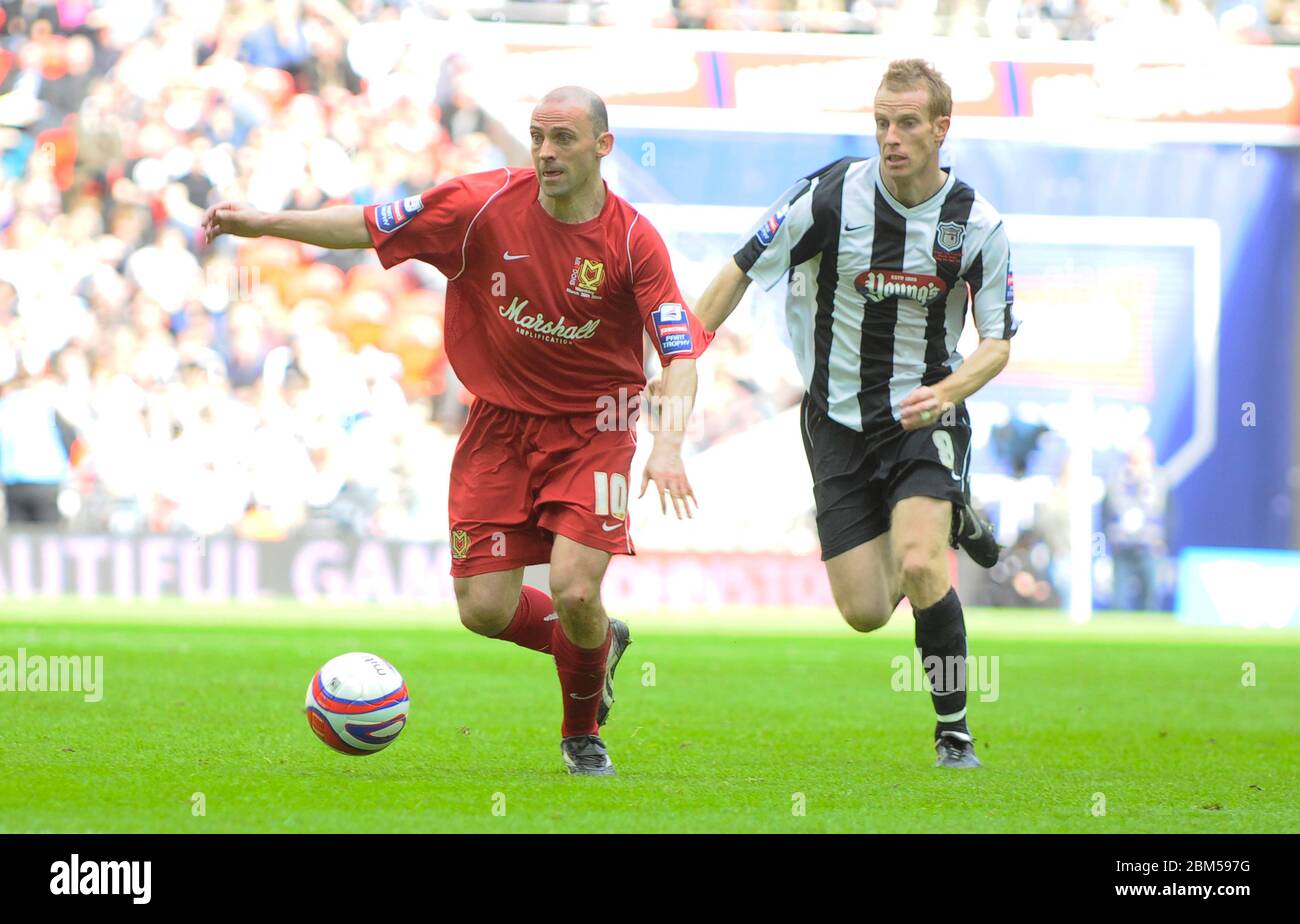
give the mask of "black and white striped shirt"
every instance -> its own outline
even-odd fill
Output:
[[[740,269],[766,289],[788,279],[787,319],[798,366],[812,400],[835,421],[874,437],[898,426],[901,399],[920,385],[931,385],[952,373],[963,361],[956,348],[970,301],[981,338],[1009,339],[1017,330],[1008,240],[1000,216],[986,200],[948,171],[943,187],[927,201],[908,209],[891,196],[879,176],[879,159],[844,158],[801,180],[772,206],[734,258]]]

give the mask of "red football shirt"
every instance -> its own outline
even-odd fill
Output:
[[[712,338],[686,306],[676,284],[665,244],[652,225],[623,199],[609,191],[599,216],[574,225],[554,219],[538,202],[538,184],[533,169],[505,168],[463,176],[397,202],[366,207],[365,221],[381,263],[387,268],[413,258],[436,266],[449,280],[444,319],[446,354],[458,377],[473,395],[499,407],[540,415],[595,413],[603,396],[636,395],[645,385],[642,330],[648,331],[665,366],[676,358],[700,356]]]

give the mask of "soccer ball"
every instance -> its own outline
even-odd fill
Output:
[[[383,749],[396,739],[405,725],[409,709],[408,690],[401,675],[390,663],[372,654],[353,652],[332,658],[313,677],[307,690],[305,711],[313,732],[331,748],[349,755],[367,755]]]

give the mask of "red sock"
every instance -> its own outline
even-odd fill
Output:
[[[509,626],[495,637],[513,642],[519,646],[546,653],[550,651],[552,640],[552,628],[559,625],[552,599],[544,592],[536,588],[526,585],[522,587],[519,603]]]
[[[605,680],[605,668],[611,639],[608,633],[602,645],[594,650],[577,647],[567,636],[557,620],[553,626],[552,647],[563,694],[564,718],[562,729],[562,737],[598,734],[597,716]]]

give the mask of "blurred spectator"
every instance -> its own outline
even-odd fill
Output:
[[[70,473],[69,459],[76,436],[73,426],[56,410],[50,382],[45,374],[29,375],[21,370],[0,392],[0,474],[8,523],[49,526],[59,523],[61,519],[58,501],[59,492]]]
[[[1161,558],[1165,553],[1165,532],[1166,492],[1155,464],[1154,447],[1150,439],[1144,437],[1131,450],[1125,463],[1110,480],[1103,508],[1103,520],[1113,559],[1114,575],[1114,607],[1121,609],[1155,610],[1159,605],[1158,575]]]

